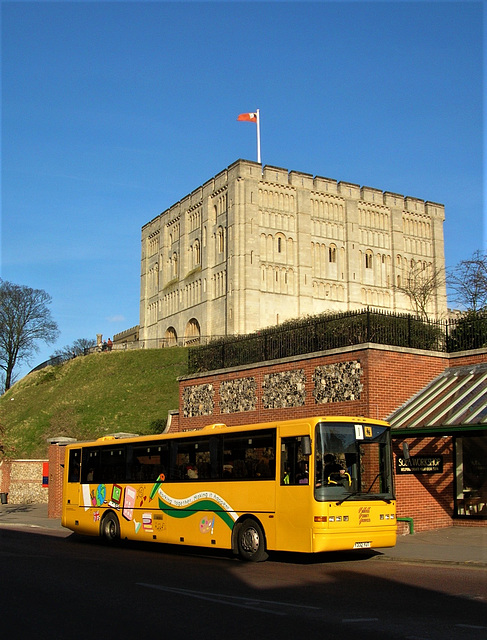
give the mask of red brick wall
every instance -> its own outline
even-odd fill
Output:
[[[201,428],[206,425],[220,422],[233,426],[250,423],[264,422],[287,418],[297,418],[313,415],[356,415],[384,419],[437,376],[448,366],[448,356],[400,350],[394,347],[386,348],[373,346],[349,351],[335,352],[329,355],[311,356],[275,363],[264,363],[260,366],[225,372],[221,371],[181,381],[179,389],[179,429],[184,430]],[[321,404],[317,404],[313,396],[314,383],[313,374],[317,366],[357,360],[361,364],[363,389],[359,400]],[[306,398],[304,406],[281,409],[265,409],[262,405],[262,384],[265,374],[303,369],[306,377]],[[236,413],[221,413],[218,402],[220,382],[247,377],[254,377],[257,385],[257,401],[255,410]],[[215,405],[212,415],[184,417],[183,394],[185,387],[212,383],[214,390]]]
[[[48,500],[48,518],[60,518],[62,513],[62,496],[63,474],[64,457],[66,450],[64,446],[53,444],[48,448],[49,466],[49,477]]]
[[[170,433],[179,432],[181,429],[179,423],[179,413],[173,413],[168,431],[168,433]]]
[[[448,366],[448,361],[444,356],[424,353],[406,352],[395,349],[388,350],[372,348],[366,350],[367,363],[366,370],[367,376],[364,386],[367,393],[367,405],[365,414],[367,417],[384,419],[429,383]]]
[[[402,444],[405,440],[409,445],[410,455],[415,456],[441,455],[443,459],[443,473],[396,474],[397,517],[411,517],[414,521],[414,528],[416,532],[452,526],[453,503],[454,499],[453,473],[454,469],[453,456],[453,442],[451,437],[419,437],[399,438],[393,443],[394,459],[394,465],[398,456],[402,456]]]
[[[11,462],[6,460],[3,460],[0,466],[0,493],[8,493],[10,484]]]
[[[487,353],[483,350],[476,350],[469,352],[462,352],[462,354],[449,354],[448,363],[449,367],[465,366],[478,364],[482,363],[487,362]]]
[[[312,414],[332,415],[365,415],[366,405],[363,400],[343,403],[321,404],[316,406],[313,396],[313,374],[315,366],[360,359],[355,352],[297,360],[292,360],[281,363],[272,363],[236,371],[211,373],[202,377],[181,381],[179,389],[179,423],[181,430],[197,429],[213,423],[224,423],[230,426],[235,426],[251,423],[265,422],[282,419],[284,414],[290,419],[303,417]],[[304,369],[306,380],[306,402],[304,406],[281,409],[263,409],[262,404],[262,385],[265,374]],[[220,383],[225,381],[250,377],[255,377],[257,398],[256,410],[236,413],[221,413],[218,402]],[[185,388],[204,384],[212,384],[214,388],[215,407],[212,415],[189,417],[184,417],[183,394]]]

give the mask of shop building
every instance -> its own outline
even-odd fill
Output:
[[[412,518],[428,524],[430,529],[440,521],[448,524],[451,518],[464,523],[481,523],[487,521],[487,362],[477,364],[451,367],[444,371],[388,418],[392,426],[395,448],[397,497],[401,510],[406,511]],[[401,448],[404,442],[408,448]]]

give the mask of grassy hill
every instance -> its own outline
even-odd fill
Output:
[[[178,409],[178,388],[177,377],[187,372],[187,350],[182,348],[172,348],[159,350],[115,351],[107,353],[97,353],[77,358],[57,367],[47,367],[22,379],[0,398],[0,441],[9,457],[22,458],[46,457],[48,437],[67,436],[85,440],[120,431],[142,434],[158,433],[163,430],[169,409]]]

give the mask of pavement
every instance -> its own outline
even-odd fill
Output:
[[[400,561],[398,562],[445,564],[478,567],[487,567],[487,522],[482,526],[454,526],[430,531],[398,536],[396,546],[392,548],[376,548],[374,559]],[[60,519],[49,518],[47,504],[0,504],[0,529],[7,528],[18,530],[29,530],[35,532],[62,537],[70,536],[72,532],[62,527]]]

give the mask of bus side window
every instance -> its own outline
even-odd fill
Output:
[[[165,478],[168,471],[169,461],[168,444],[160,443],[154,443],[152,446],[148,445],[135,446],[127,450],[127,463],[129,470],[128,479],[135,482],[153,482],[162,474]]]
[[[297,437],[292,437],[282,438],[281,445],[281,485],[309,485],[309,462],[308,457],[303,453],[302,444],[302,436]]]
[[[75,483],[80,481],[80,467],[81,453],[80,449],[71,449],[69,455],[68,482]]]
[[[171,442],[171,461],[169,477],[169,481],[184,481],[206,480],[218,477],[219,438],[215,437],[199,436],[194,438]]]
[[[81,483],[96,483],[100,482],[100,452],[98,448],[91,447],[87,447],[82,450],[82,462]]]
[[[267,430],[266,431],[235,434],[226,434],[224,438],[223,451],[224,452],[222,477],[228,479],[240,479],[244,478],[248,480],[275,479],[276,472],[275,461],[275,430]]]

